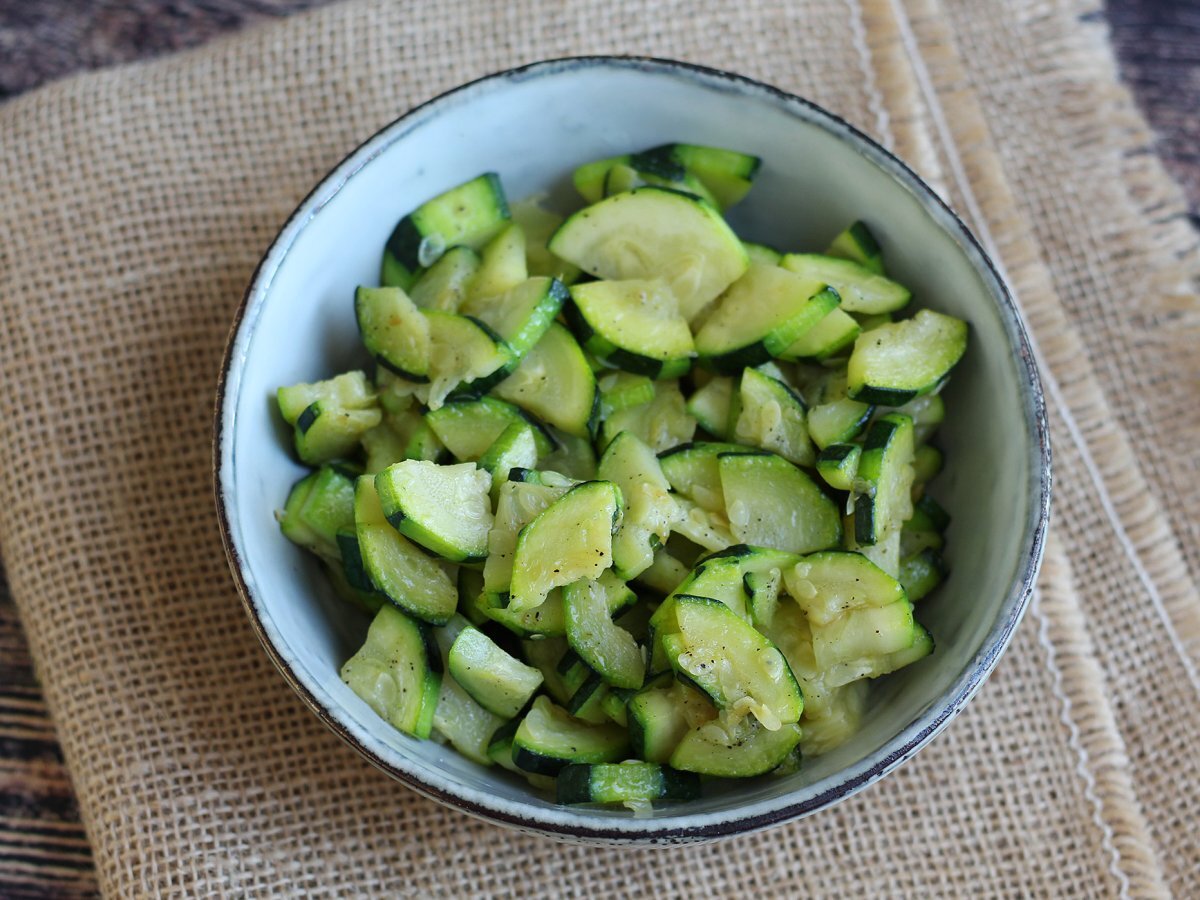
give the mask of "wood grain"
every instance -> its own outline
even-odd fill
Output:
[[[97,893],[90,855],[69,780],[37,682],[14,605],[0,577],[0,898],[89,897]],[[95,0],[0,0],[0,101],[72,72],[148,57],[196,45],[228,30],[321,4],[328,0]],[[1166,166],[1187,192],[1193,221],[1200,225],[1200,0],[1110,0],[1106,12],[1123,76],[1159,137],[1158,149]]]

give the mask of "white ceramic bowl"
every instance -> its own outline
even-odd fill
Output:
[[[665,843],[701,841],[763,828],[827,807],[881,778],[913,755],[958,713],[992,670],[1024,612],[1040,561],[1049,502],[1049,445],[1040,386],[1021,319],[998,273],[960,220],[904,164],[839,118],[801,99],[738,76],[668,61],[602,57],[542,62],[470,83],[410,111],[355,150],[319,184],[284,225],[248,287],[225,359],[219,391],[215,450],[218,506],[229,561],[255,630],[283,675],[326,724],[378,767],[425,795],[484,819],[560,838],[586,841]],[[424,200],[485,170],[499,171],[510,198],[564,188],[574,167],[587,160],[671,141],[729,146],[764,158],[755,189],[731,217],[741,235],[783,248],[820,248],[849,221],[864,217],[880,239],[891,275],[912,288],[917,303],[965,318],[972,328],[968,352],[945,395],[950,412],[939,437],[948,461],[937,491],[954,518],[948,536],[949,580],[919,608],[938,645],[934,655],[874,685],[865,726],[849,743],[804,765],[796,775],[720,785],[700,800],[635,818],[630,812],[559,807],[500,770],[480,768],[448,748],[404,736],[380,719],[339,680],[338,668],[360,643],[367,623],[335,599],[314,563],[281,536],[273,516],[301,471],[271,400],[276,387],[364,365],[351,304],[355,285],[376,283],[381,248],[397,218]]]

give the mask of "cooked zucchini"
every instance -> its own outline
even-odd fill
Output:
[[[692,773],[681,772],[649,762],[628,761],[618,764],[570,764],[560,772],[557,779],[557,799],[559,803],[569,804],[588,803],[614,804],[663,800],[688,800],[698,798],[700,791],[700,780]]]
[[[467,625],[459,632],[448,652],[447,670],[476,702],[492,713],[507,719],[516,716],[542,684],[543,676],[536,668],[525,664],[504,651],[482,631]]]
[[[628,591],[624,584],[615,580],[593,580],[584,578],[564,588],[564,608],[568,643],[586,664],[601,676],[606,683],[619,688],[636,689],[642,686],[645,669],[641,650],[632,635],[613,623],[609,610],[611,604],[608,594],[611,590]]]
[[[392,466],[375,476],[375,487],[387,521],[399,532],[440,557],[456,562],[475,562],[483,560],[487,554],[488,536],[493,524],[489,494],[491,476],[471,463],[443,466],[426,461],[406,460]]]
[[[740,411],[734,427],[734,440],[738,443],[771,451],[797,465],[812,466],[815,460],[815,453],[806,424],[806,410],[803,400],[786,383],[757,369],[748,368],[743,372],[740,384]]]
[[[882,275],[884,271],[882,252],[874,236],[867,225],[861,221],[857,221],[837,235],[826,250],[825,255],[849,260],[857,263],[873,273]]]
[[[849,360],[847,373],[850,398],[865,402],[898,406],[938,388],[965,352],[968,328],[964,321],[929,310],[921,310],[911,319],[882,325],[859,336]]]
[[[660,279],[633,279],[617,281],[594,281],[575,285],[570,292],[572,303],[567,309],[568,320],[586,349],[598,358],[626,371],[656,379],[676,378],[688,371],[695,351],[691,332],[667,283]]]
[[[911,493],[913,474],[913,422],[908,416],[892,413],[875,421],[868,432],[857,470],[854,512],[855,516],[855,540],[860,545],[871,545],[885,540],[891,533],[899,531],[904,521],[912,515]]]
[[[513,404],[491,397],[449,402],[426,414],[426,421],[442,443],[459,460],[465,462],[478,460],[509,425],[515,423],[529,425],[533,431],[539,454],[549,454],[554,448],[555,442],[543,424]]]
[[[839,303],[837,293],[821,282],[807,280],[780,267],[754,264],[727,290],[696,336],[695,349],[702,363],[722,373],[732,373],[761,364],[782,353],[798,338],[820,322]]]
[[[749,262],[740,241],[714,208],[694,196],[665,188],[645,187],[603,199],[568,218],[551,239],[549,247],[554,254],[578,266],[586,273],[604,279],[664,279],[679,303],[679,310],[689,322],[744,272]]]
[[[679,514],[678,507],[669,492],[670,486],[652,449],[630,432],[621,432],[609,445],[600,461],[597,474],[600,479],[610,481],[620,489],[625,505],[621,523],[613,537],[613,566],[619,576],[628,580],[635,577],[651,566],[656,549],[665,543]]]
[[[554,775],[570,764],[614,762],[622,758],[628,746],[628,731],[614,724],[592,725],[576,719],[544,697],[534,699],[532,707],[522,720],[513,737],[512,756],[515,765],[525,771],[537,774]]]
[[[597,403],[597,386],[596,379],[581,349],[569,331],[558,323],[552,322],[543,336],[524,356],[514,372],[492,389],[495,395],[526,410],[541,420],[577,437],[588,439]]]
[[[736,778],[751,777],[767,773],[779,766],[794,750],[801,738],[801,728],[796,724],[786,724],[775,730],[768,729],[751,716],[739,720],[736,724],[723,722],[719,719],[694,727],[687,732],[673,752],[669,761],[672,768],[704,775]]]
[[[731,531],[738,542],[802,554],[837,546],[841,539],[841,522],[836,506],[806,474],[780,457],[769,453],[729,453],[718,456],[720,477]]]
[[[779,265],[809,280],[825,283],[838,293],[841,300],[841,309],[848,313],[875,314],[897,311],[907,305],[911,298],[911,292],[903,286],[853,261],[815,254],[787,254]]]
[[[398,287],[358,287],[355,297],[355,309],[358,326],[365,347],[379,363],[402,377],[412,381],[423,382],[428,380],[431,345],[428,320],[423,316],[415,303]]]
[[[409,292],[410,299],[419,307],[457,314],[465,301],[470,286],[480,266],[480,256],[469,247],[458,245],[450,248],[414,282]]]
[[[494,173],[485,173],[431,199],[400,220],[386,242],[382,262],[381,283],[386,286],[397,286],[408,290],[422,270],[430,266],[449,248],[456,245],[464,245],[477,249],[489,240],[511,218],[499,177]]]

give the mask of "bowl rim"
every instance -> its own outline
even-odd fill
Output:
[[[293,689],[325,725],[373,765],[420,794],[478,818],[530,832],[580,841],[677,843],[710,840],[762,830],[834,805],[892,772],[935,738],[981,688],[1010,642],[1030,602],[1043,555],[1050,509],[1052,480],[1050,439],[1041,380],[1023,317],[999,269],[960,217],[901,159],[845,120],[807,99],[746,76],[693,63],[652,56],[600,54],[551,58],[497,71],[458,85],[413,107],[368,137],[326,173],[286,219],[257,265],[235,313],[220,367],[214,414],[213,461],[214,491],[221,537],[233,579],[252,626],[267,655]],[[1024,562],[981,646],[949,688],[878,751],[800,791],[808,794],[796,800],[793,792],[756,802],[752,808],[648,818],[608,818],[565,807],[538,808],[522,801],[465,799],[450,786],[433,785],[422,773],[397,765],[370,749],[312,693],[274,645],[258,611],[228,511],[235,506],[236,486],[232,449],[237,405],[247,348],[272,279],[301,231],[356,173],[430,115],[463,93],[493,82],[498,84],[565,73],[584,68],[630,69],[700,82],[704,87],[761,99],[823,130],[891,176],[964,253],[997,307],[1011,347],[1016,352],[1026,429],[1033,439],[1030,450],[1032,501],[1022,535]]]

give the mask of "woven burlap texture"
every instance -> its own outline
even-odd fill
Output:
[[[855,894],[1185,896],[1200,892],[1200,863],[1190,826],[1199,810],[1197,627],[1196,420],[1186,401],[1198,382],[1194,235],[1174,220],[1179,200],[1143,149],[1147,140],[1083,6],[1064,2],[822,0],[789,6],[760,0],[716,9],[702,3],[447,2],[434,7],[378,1],[337,6],[169,60],[73,79],[0,109],[0,448],[0,547],[75,782],[103,886],[111,896],[296,893],[318,895],[579,896]],[[479,823],[419,798],[377,773],[322,727],[271,669],[246,622],[221,553],[211,495],[212,392],[229,321],[258,258],[295,203],[347,150],[413,104],[471,77],[534,59],[584,52],[625,52],[677,57],[740,71],[810,97],[851,120],[911,160],[959,208],[1002,261],[1024,304],[1046,364],[1057,461],[1056,521],[1033,609],[989,684],[948,731],[894,776],[829,812],[761,835],[681,851],[615,851],[558,845]]]

